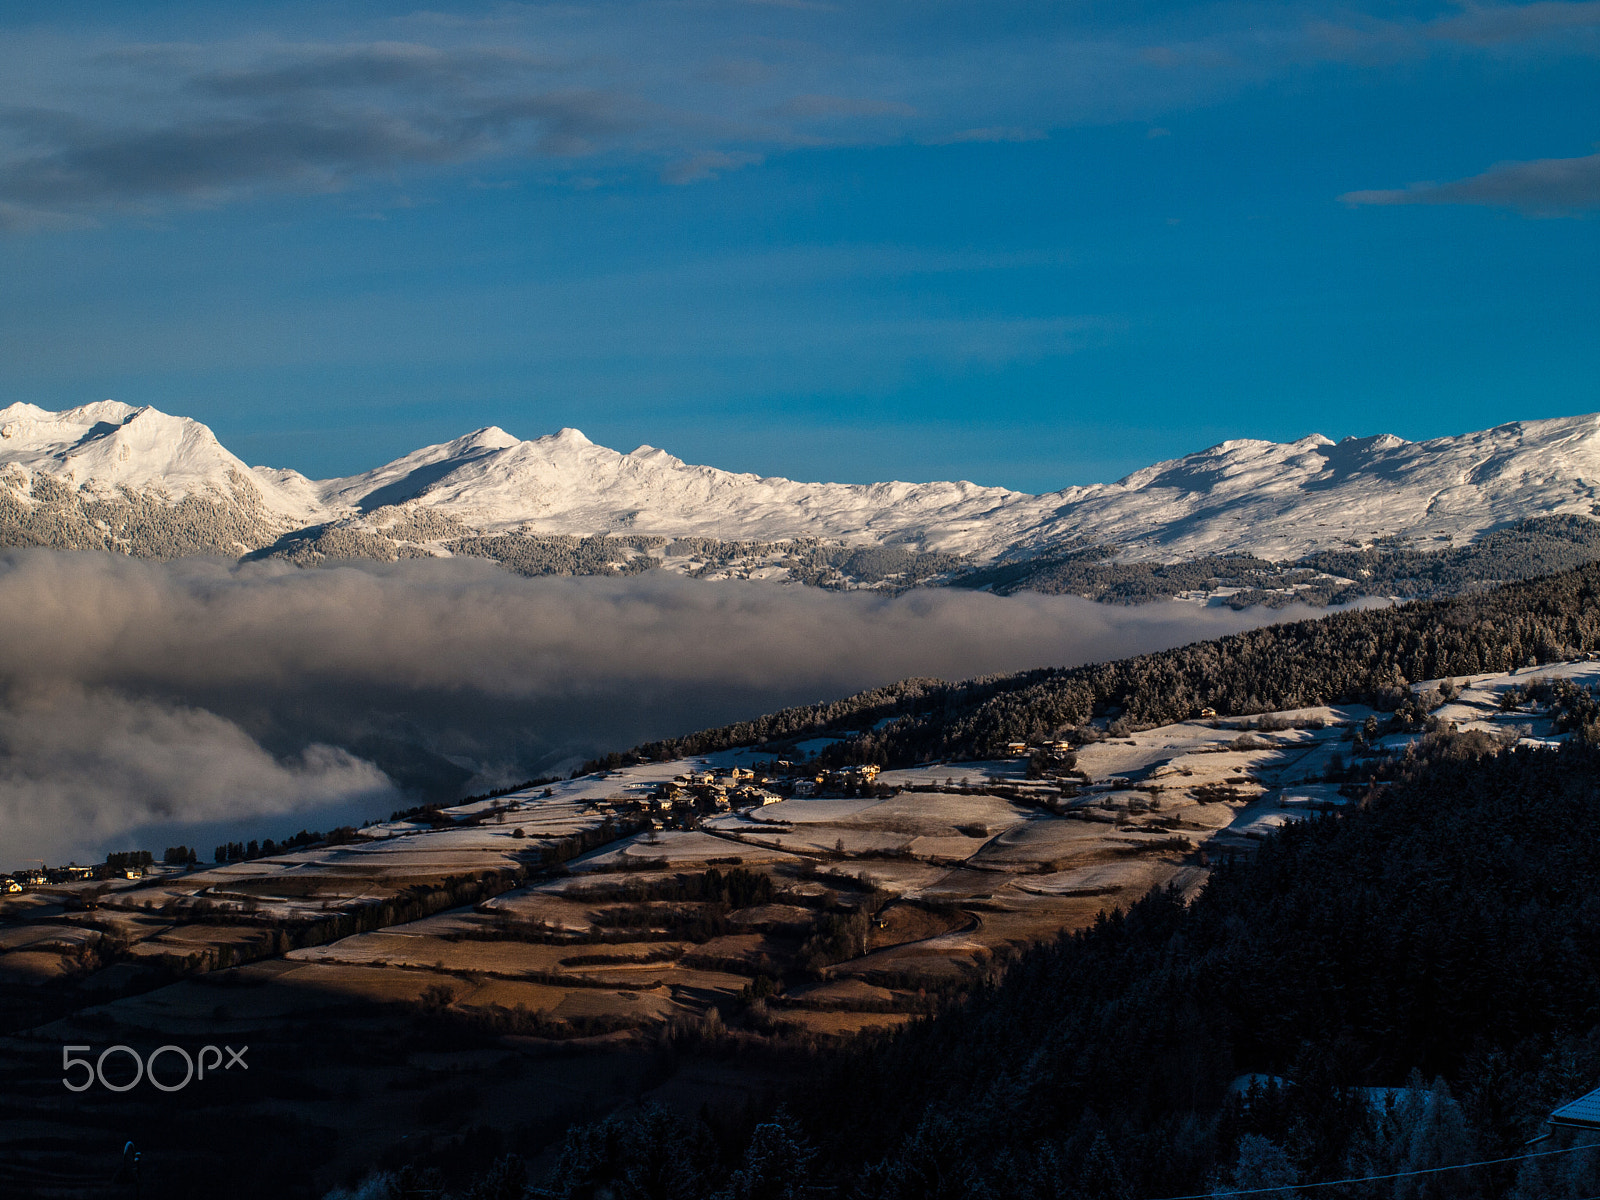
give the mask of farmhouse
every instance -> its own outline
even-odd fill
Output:
[[[880,768],[875,764],[864,764],[829,772],[817,778],[817,782],[830,790],[846,790],[867,785],[873,782],[880,773]]]
[[[758,787],[746,784],[734,789],[732,795],[736,806],[748,808],[779,802],[782,797]]]

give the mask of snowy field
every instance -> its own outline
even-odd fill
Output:
[[[783,982],[765,1002],[766,1027],[822,1035],[896,1024],[916,1009],[918,994],[975,979],[998,952],[1076,927],[1163,884],[1195,893],[1218,858],[1251,851],[1272,828],[1350,802],[1331,775],[1353,760],[1356,731],[1376,713],[1356,705],[1177,723],[1080,746],[1074,780],[1027,778],[1025,759],[933,763],[881,773],[873,795],[792,796],[747,810],[666,816],[651,800],[673,780],[729,768],[758,769],[771,755],[751,749],[603,772],[446,809],[430,820],[386,821],[361,830],[353,842],[191,870],[160,869],[144,879],[64,885],[0,899],[0,980],[9,988],[70,984],[105,998],[117,1018],[156,1027],[179,1018],[206,997],[190,981],[147,992],[153,972],[201,973],[231,967],[284,986],[250,988],[228,1001],[230,1011],[308,1015],[331,1003],[413,1004],[448,993],[447,1010],[478,1020],[520,1014],[511,1029],[539,1036],[605,1035],[732,1011],[757,977]],[[1447,724],[1546,745],[1561,740],[1547,711],[1501,705],[1506,692],[1546,678],[1600,686],[1600,662],[1580,661],[1454,681],[1460,692],[1433,714]],[[1401,754],[1417,734],[1388,734],[1368,753]],[[705,894],[706,881],[735,876],[740,890]],[[817,738],[790,752],[813,755],[831,740]]]

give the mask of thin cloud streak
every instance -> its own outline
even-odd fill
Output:
[[[1338,198],[1348,205],[1470,205],[1512,209],[1528,215],[1542,217],[1565,216],[1600,207],[1600,153],[1581,157],[1502,162],[1477,175],[1445,183],[1421,183],[1402,189],[1352,191]]]
[[[1472,5],[1459,15],[1435,20],[1427,26],[1432,37],[1480,46],[1495,46],[1541,40],[1553,36],[1600,29],[1600,0],[1536,0],[1527,4]]]

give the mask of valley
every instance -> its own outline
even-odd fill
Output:
[[[306,1163],[323,1186],[384,1154],[397,1120],[444,1147],[468,1124],[534,1157],[568,1124],[631,1100],[657,1099],[675,1108],[758,1096],[797,1059],[861,1033],[888,1032],[999,976],[1018,955],[1166,886],[1193,898],[1216,863],[1249,857],[1274,828],[1361,800],[1380,765],[1403,758],[1424,733],[1395,730],[1390,714],[1345,704],[1182,721],[1115,736],[1089,725],[1000,759],[932,762],[874,773],[813,766],[837,739],[824,736],[624,766],[373,824],[288,853],[186,868],[155,867],[142,878],[38,886],[0,901],[0,967],[7,1035],[0,1043],[0,1076],[10,1097],[32,1097],[6,1124],[5,1171],[72,1174],[55,1147],[126,1118],[109,1095],[86,1104],[53,1084],[61,1046],[249,1044],[255,1076],[208,1083],[206,1109],[257,1130],[312,1129],[327,1150]],[[1551,710],[1531,699],[1559,679],[1585,690],[1600,686],[1600,662],[1581,659],[1415,687],[1435,727],[1531,746],[1559,741]],[[182,1112],[201,1092],[159,1100]]]

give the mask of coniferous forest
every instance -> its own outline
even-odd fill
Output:
[[[564,1200],[1159,1200],[1234,1192],[1363,1200],[1586,1200],[1600,1194],[1600,1148],[1528,1158],[1553,1108],[1600,1087],[1600,701],[1570,681],[1525,681],[1516,698],[1537,697],[1569,739],[1558,747],[1531,747],[1432,720],[1413,683],[1537,665],[1600,651],[1600,564],[1458,599],[1342,613],[1115,662],[958,683],[921,680],[643,748],[628,757],[657,758],[834,734],[827,757],[896,763],[990,753],[998,742],[1053,732],[1082,737],[1198,716],[1202,706],[1237,715],[1332,702],[1369,702],[1422,735],[1407,753],[1369,762],[1344,809],[1282,827],[1248,856],[1218,861],[1194,900],[1162,890],[1053,942],[1015,953],[966,991],[899,1029],[836,1047],[777,1047],[761,1065],[771,1083],[748,1100],[693,1110],[634,1105],[568,1129],[553,1123],[514,1145],[539,1163],[504,1157],[505,1141],[466,1128],[409,1158],[404,1144],[380,1162],[382,1186],[352,1196],[516,1200],[528,1193]],[[639,1048],[660,1083],[682,1058],[769,1052],[702,1030],[664,1030]],[[304,1128],[262,1121],[229,1135],[231,1161],[277,1160],[307,1138]],[[425,995],[416,1030],[478,1047],[506,1032],[445,1025],[449,995]],[[308,1165],[292,1182],[246,1172],[231,1194],[311,1195]],[[705,878],[719,896],[754,885],[742,872]],[[214,1196],[211,1177],[194,1176],[168,1194]],[[1510,1160],[1466,1170],[1415,1174],[1479,1160]],[[1329,1181],[1398,1174],[1401,1178],[1320,1186]],[[264,1069],[251,1084],[276,1086]]]
[[[1391,712],[1405,704],[1411,682],[1510,670],[1600,650],[1600,565],[1590,564],[1571,571],[1507,585],[1471,596],[1344,612],[1329,617],[1262,628],[1179,648],[1075,668],[1037,670],[958,683],[916,678],[833,702],[787,709],[760,718],[638,747],[616,762],[677,758],[737,746],[831,735],[844,739],[833,757],[896,766],[944,758],[983,758],[1002,753],[1007,742],[1050,736],[1105,717],[1117,728],[1143,728],[1196,717],[1208,708],[1224,714],[1248,714],[1332,703],[1366,703]]]
[[[1600,1085],[1600,753],[1581,742],[1556,750],[1495,751],[1481,738],[1436,736],[1399,779],[1349,813],[1284,828],[1250,861],[1221,866],[1192,905],[1160,892],[1057,943],[1025,954],[988,990],[887,1042],[861,1047],[744,1124],[710,1126],[649,1109],[571,1132],[546,1194],[563,1197],[791,1197],[834,1195],[890,1200],[970,1197],[1123,1200],[1308,1183],[1519,1155],[1554,1107]],[[1600,1150],[1445,1174],[1320,1189],[1314,1194],[1353,1197],[1587,1197],[1600,1191]]]
[[[1600,757],[1590,695],[1556,687],[1548,698],[1575,739],[1558,749],[1515,748],[1482,734],[1436,729],[1364,788],[1351,808],[1281,829],[1253,857],[1220,863],[1195,902],[1164,891],[1012,961],[982,990],[889,1038],[859,1043],[742,1114],[704,1112],[699,1119],[647,1106],[571,1131],[537,1194],[576,1200],[592,1198],[769,1198],[1136,1200],[1267,1188],[1272,1196],[1572,1198],[1600,1195],[1600,1150],[1524,1158],[1552,1108],[1600,1086]],[[1358,700],[1405,715],[1414,681],[1504,670],[1580,655],[1600,647],[1599,568],[1592,566],[1463,598],[1347,613],[1106,664],[952,684],[922,680],[636,750],[636,759],[832,733],[845,738],[827,754],[895,763],[988,752],[998,741],[1108,722],[1140,727],[1193,716],[1201,705],[1236,714]],[[1508,1157],[1499,1165],[1296,1191],[1296,1186]]]

